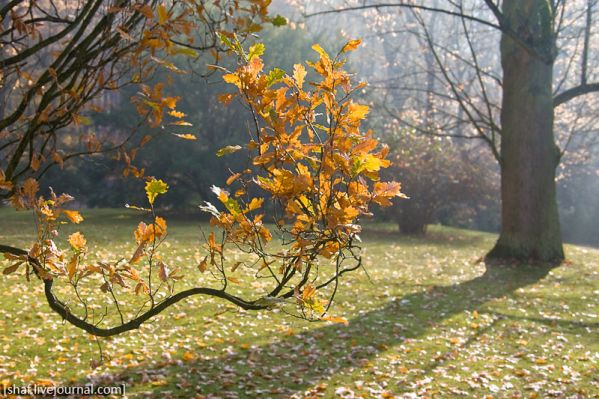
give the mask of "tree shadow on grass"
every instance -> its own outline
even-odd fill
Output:
[[[471,280],[449,286],[433,286],[423,291],[406,295],[389,302],[381,308],[360,314],[350,320],[349,326],[328,325],[290,336],[277,337],[265,345],[251,347],[246,350],[235,348],[227,354],[201,356],[194,361],[175,364],[130,368],[115,376],[111,376],[111,383],[122,382],[131,387],[141,383],[145,386],[154,378],[160,379],[162,384],[153,391],[143,394],[152,397],[192,397],[195,391],[205,395],[211,393],[223,398],[252,397],[286,398],[295,393],[301,393],[340,373],[349,373],[376,358],[389,348],[413,339],[425,337],[432,327],[453,316],[465,311],[474,311],[489,301],[508,295],[517,289],[537,282],[546,276],[550,268],[520,266],[516,267],[494,266],[487,268],[485,273]],[[436,360],[423,365],[424,369],[435,367]]]

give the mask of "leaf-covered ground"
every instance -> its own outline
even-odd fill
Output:
[[[428,238],[404,238],[391,231],[391,226],[370,225],[364,235],[366,272],[361,270],[345,278],[332,311],[349,319],[349,325],[304,322],[275,311],[256,313],[243,311],[213,298],[195,297],[177,305],[138,331],[101,342],[103,351],[111,360],[94,370],[89,366],[100,357],[96,341],[70,325],[65,325],[47,307],[39,281],[26,282],[22,275],[1,276],[0,283],[0,383],[21,385],[49,380],[59,384],[126,384],[128,397],[300,398],[304,397],[379,398],[485,397],[500,398],[576,398],[599,397],[599,249],[567,246],[568,262],[548,272],[532,267],[486,269],[480,258],[493,243],[494,235],[437,227],[433,227]],[[138,221],[136,214],[118,211],[103,210],[83,212],[87,219],[80,227],[95,251],[105,258],[125,256],[131,252],[131,234]],[[164,256],[187,275],[186,284],[195,283],[193,256],[199,245],[199,223],[170,221],[169,246]],[[27,246],[33,232],[26,215],[0,209],[0,243]]]

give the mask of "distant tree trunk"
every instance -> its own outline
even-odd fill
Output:
[[[555,143],[553,128],[554,113],[552,96],[553,64],[555,59],[553,17],[549,2],[545,0],[503,0],[503,12],[506,24],[534,50],[527,49],[504,33],[501,42],[501,53],[503,72],[503,101],[501,113],[501,173],[502,223],[500,236],[495,246],[487,256],[492,259],[512,259],[548,262],[561,261],[564,257],[556,198],[555,171],[560,159],[559,150]]]
[[[401,234],[410,235],[425,235],[427,226],[430,221],[430,216],[431,212],[427,209],[425,209],[419,204],[409,201],[413,200],[408,200],[398,206],[400,207],[397,211],[396,219]]]
[[[399,229],[401,234],[406,235],[426,235],[426,230],[427,224],[422,223],[417,221],[412,218],[412,219],[407,218],[403,218],[399,223]]]

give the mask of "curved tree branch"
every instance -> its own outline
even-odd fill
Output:
[[[88,322],[72,313],[69,308],[56,297],[52,291],[53,284],[53,280],[44,280],[44,288],[46,299],[50,308],[68,322],[92,335],[102,337],[108,337],[116,335],[132,330],[138,329],[142,324],[160,313],[169,307],[186,298],[196,295],[205,295],[217,297],[228,301],[246,310],[260,310],[267,309],[267,306],[256,304],[255,301],[248,301],[220,290],[206,287],[197,287],[182,291],[170,297],[159,303],[154,307],[123,324],[109,328],[102,328]],[[9,253],[18,256],[28,255],[28,252],[22,249],[4,245],[0,245],[0,253]],[[39,266],[39,262],[33,258],[28,258],[28,261]]]

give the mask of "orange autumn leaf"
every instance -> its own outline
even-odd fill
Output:
[[[85,247],[87,242],[84,236],[79,232],[75,232],[68,237],[68,241],[74,250],[79,251],[83,250]]]
[[[232,175],[226,180],[226,184],[229,185],[230,185],[242,175],[241,173],[236,173]]]
[[[369,107],[366,105],[359,104],[355,103],[352,102],[349,106],[348,112],[347,114],[349,119],[353,121],[357,121],[365,119],[365,118],[369,111]]]
[[[167,113],[170,115],[176,118],[182,118],[186,116],[186,114],[182,112],[174,110],[171,110]]]
[[[37,181],[33,178],[28,178],[23,184],[22,189],[23,187],[23,193],[26,197],[31,198],[35,197],[36,194],[39,190],[39,185]]]
[[[63,211],[69,220],[73,223],[78,224],[84,220],[84,219],[78,211],[68,210],[63,210]]]
[[[78,254],[74,254],[71,258],[67,265],[67,272],[69,280],[73,280],[73,278],[76,272],[79,258]]]
[[[355,50],[356,49],[360,46],[361,42],[361,40],[359,39],[354,39],[356,40],[351,40],[345,44],[346,45],[342,48],[342,52],[346,52]]]
[[[345,317],[325,316],[321,318],[321,320],[328,321],[333,323],[337,323],[347,325],[345,326],[349,325],[349,322]]]

